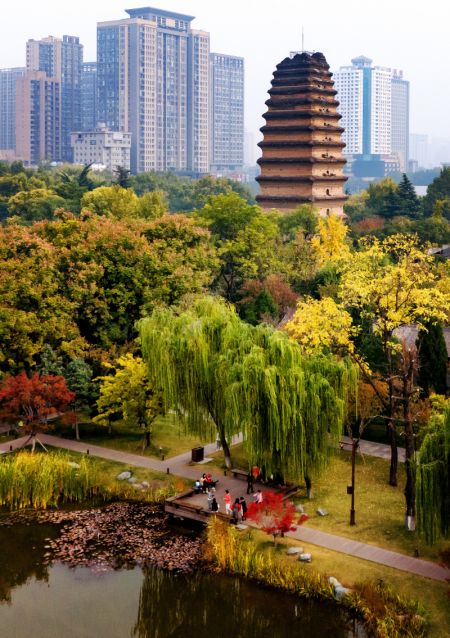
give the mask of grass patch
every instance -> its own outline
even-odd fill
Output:
[[[168,414],[155,420],[151,437],[151,446],[143,451],[143,431],[137,425],[135,428],[123,425],[120,421],[113,424],[111,436],[108,433],[107,428],[93,423],[87,418],[80,423],[80,437],[83,442],[94,444],[126,452],[160,459],[162,454],[166,459],[183,453],[202,444],[199,438],[184,433],[182,425],[174,414]],[[54,434],[66,438],[75,439],[75,433],[71,427],[58,422],[55,426]]]

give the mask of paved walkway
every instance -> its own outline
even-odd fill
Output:
[[[436,580],[443,581],[450,579],[450,570],[429,561],[418,559],[346,538],[315,530],[309,527],[302,526],[287,535],[298,540],[404,571]],[[194,466],[189,465],[191,457],[189,452],[164,461],[94,445],[40,433],[39,439],[46,445],[83,453],[89,452],[93,456],[123,463],[132,466],[145,468],[166,473],[167,469],[172,474],[193,480],[200,478],[207,465],[198,464]],[[246,482],[241,479],[234,478],[229,475],[220,476],[216,497],[223,511],[223,497],[225,489],[229,489],[233,497],[245,495]],[[364,450],[361,445],[364,454],[384,457],[390,447],[364,441]],[[22,447],[28,437],[22,437],[0,445],[0,454],[16,448]],[[216,444],[205,445],[205,456],[216,451]],[[206,505],[206,495],[199,495],[192,498]],[[241,441],[240,437],[235,437],[233,444]]]
[[[359,447],[359,452],[364,455],[372,456],[390,460],[391,454],[391,450],[389,445],[369,441],[361,440]],[[405,458],[405,452],[404,448],[398,448],[398,458],[399,462],[404,462]],[[346,444],[351,445],[351,440],[348,436],[344,436],[340,439],[346,443]]]

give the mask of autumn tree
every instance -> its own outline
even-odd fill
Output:
[[[277,536],[283,537],[285,533],[297,530],[293,524],[296,515],[294,503],[292,501],[284,499],[282,493],[278,493],[267,491],[264,493],[262,502],[258,503],[254,502],[249,505],[246,516],[247,520],[251,520],[267,534],[273,536],[275,545]]]
[[[34,451],[38,431],[47,429],[49,416],[64,412],[75,398],[75,394],[68,389],[65,377],[51,375],[41,376],[37,373],[28,376],[24,371],[15,376],[6,377],[0,385],[0,405],[3,416],[10,421],[22,421],[26,430],[30,435],[25,445],[30,441],[32,442],[32,450]]]
[[[99,397],[97,401],[98,414],[92,421],[111,427],[111,418],[121,418],[125,424],[132,427],[136,425],[142,429],[144,435],[143,442],[143,449],[150,446],[151,440],[152,425],[157,417],[163,412],[161,397],[158,391],[149,379],[145,365],[142,359],[131,354],[127,354],[117,359],[111,375],[99,377],[100,384]]]

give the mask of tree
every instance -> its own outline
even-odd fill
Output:
[[[443,167],[439,176],[434,179],[427,189],[427,193],[423,200],[424,214],[430,216],[433,212],[437,201],[443,202],[442,207],[442,214],[448,219],[450,219],[450,167]]]
[[[397,193],[399,202],[398,214],[414,218],[418,216],[421,208],[420,201],[416,193],[414,186],[408,178],[406,174],[402,174],[402,179],[398,187]]]
[[[419,359],[418,384],[421,388],[421,392],[422,396],[429,397],[431,390],[438,394],[445,395],[447,390],[447,370],[448,354],[441,323],[428,322],[418,334],[417,345]]]
[[[295,516],[295,507],[293,502],[289,500],[284,500],[282,493],[277,493],[268,491],[263,494],[263,501],[260,503],[251,503],[248,508],[246,518],[255,522],[265,533],[273,536],[275,545],[277,536],[283,537],[286,532],[297,530],[293,524]]]
[[[366,204],[373,214],[382,215],[385,217],[390,217],[394,215],[398,202],[396,197],[398,189],[398,187],[396,183],[390,176],[379,181],[370,184],[367,190],[368,197],[367,198]]]
[[[160,394],[150,382],[145,365],[142,359],[131,354],[126,354],[115,361],[114,375],[99,377],[100,384],[100,393],[97,403],[98,415],[92,420],[101,424],[110,426],[111,418],[119,416],[127,426],[138,425],[144,432],[143,449],[150,446],[152,425],[156,418],[163,413]]]
[[[20,217],[20,219],[26,222],[32,222],[44,219],[52,219],[54,211],[64,206],[65,200],[53,191],[47,188],[39,188],[28,191],[21,191],[11,197],[8,201],[8,214]]]
[[[317,253],[320,265],[337,264],[348,258],[349,254],[349,247],[346,238],[348,233],[348,229],[343,220],[335,215],[330,215],[324,218],[319,218],[318,223],[318,234],[312,238],[311,243]]]
[[[405,437],[406,472],[407,478],[405,492],[407,526],[414,528],[415,506],[413,462],[415,447],[411,402],[416,394],[415,375],[417,368],[417,357],[415,348],[405,343],[399,344],[393,332],[401,326],[415,323],[422,329],[428,321],[444,321],[450,309],[450,296],[437,288],[437,276],[431,256],[418,246],[417,238],[398,235],[389,237],[382,242],[375,240],[363,243],[363,250],[352,255],[342,276],[339,294],[345,307],[354,309],[371,322],[373,331],[381,340],[385,362],[385,379],[388,386],[388,396],[385,402],[385,409],[391,446],[390,485],[396,485],[398,458],[395,434],[397,420],[401,423]]]
[[[79,420],[78,416],[81,409],[89,404],[92,397],[92,368],[82,359],[78,358],[71,361],[66,367],[64,373],[69,389],[75,394],[73,416],[73,423],[75,430],[76,440],[80,440],[79,429]]]
[[[266,325],[254,327],[240,320],[234,309],[219,298],[203,297],[196,300],[180,314],[167,309],[155,309],[151,316],[140,321],[139,328],[143,355],[153,384],[162,388],[164,408],[176,410],[190,432],[206,438],[211,436],[211,429],[214,425],[220,437],[227,467],[232,467],[228,441],[233,434],[243,431],[251,462],[255,461],[268,474],[288,476],[295,480],[320,472],[327,463],[330,440],[337,440],[342,429],[344,402],[342,397],[346,390],[352,372],[346,366],[326,357],[303,358],[299,347],[282,333]]]
[[[293,291],[280,275],[270,275],[263,280],[252,279],[245,282],[241,289],[241,293],[242,297],[238,303],[239,312],[242,318],[254,325],[261,321],[265,321],[277,324],[285,315],[290,309],[295,307],[299,296]]]
[[[75,394],[69,390],[64,377],[49,375],[41,376],[37,373],[28,376],[24,371],[15,376],[6,377],[0,386],[0,404],[3,416],[9,420],[23,421],[26,429],[30,434],[28,441],[32,440],[32,449],[34,452],[38,430],[47,429],[49,417],[65,411],[75,398]]]
[[[86,210],[97,215],[106,215],[118,219],[122,219],[128,217],[137,217],[137,212],[138,198],[131,188],[126,189],[116,184],[112,186],[101,186],[92,191],[85,193],[81,200],[81,204],[82,210]]]
[[[440,538],[449,538],[450,534],[450,409],[447,408],[442,418],[434,419],[431,430],[426,436],[421,446],[416,469],[417,479],[416,499],[417,507],[417,521],[419,534],[424,537],[427,542],[431,544]]]
[[[138,200],[136,208],[136,212],[138,217],[149,220],[158,218],[164,215],[168,212],[168,207],[166,197],[163,191],[158,190],[148,193],[144,193]]]
[[[65,200],[65,208],[76,214],[80,212],[82,198],[85,193],[95,188],[95,182],[90,178],[91,164],[84,166],[80,171],[71,166],[59,173],[57,181],[54,188],[57,194]]]
[[[41,376],[53,375],[56,376],[65,376],[62,357],[55,352],[52,347],[45,343],[40,352],[39,361],[38,365],[36,366],[37,370]]]
[[[126,189],[129,187],[130,177],[131,171],[123,166],[117,165],[114,171],[114,174],[116,179],[115,183],[122,188]]]

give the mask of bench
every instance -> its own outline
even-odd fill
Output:
[[[344,440],[341,439],[339,442],[339,446],[341,450],[349,450],[351,451],[353,446],[352,441],[348,441]]]
[[[231,470],[232,474],[234,478],[242,478],[246,480],[248,475],[248,472],[244,471],[245,470],[237,469],[236,468]]]

